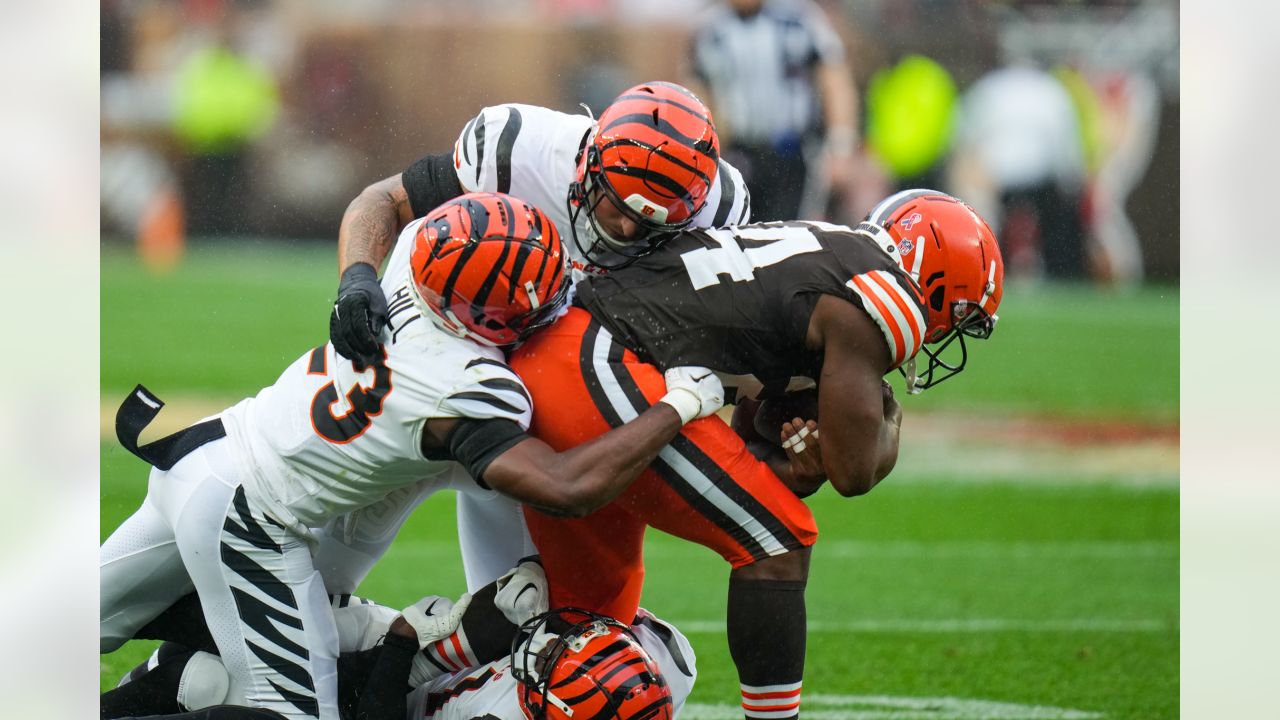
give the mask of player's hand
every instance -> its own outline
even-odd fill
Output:
[[[667,392],[659,401],[668,404],[677,411],[683,424],[696,419],[706,417],[718,411],[724,404],[724,391],[720,379],[710,370],[704,367],[692,366],[682,366],[668,369],[664,375]]]
[[[388,304],[379,282],[376,269],[368,263],[358,262],[348,267],[342,274],[337,297],[330,317],[330,339],[337,353],[351,360],[371,364],[378,351],[378,337],[388,320]]]
[[[540,561],[534,557],[521,559],[516,567],[509,571],[497,580],[497,590],[494,601],[495,605],[511,623],[519,626],[536,615],[546,612],[549,608],[549,595],[546,576]]]
[[[393,630],[398,624],[398,620],[402,619],[412,627],[417,637],[420,651],[426,648],[431,644],[448,637],[457,630],[462,617],[471,601],[470,593],[461,596],[456,603],[440,596],[426,596],[403,610],[400,618],[393,622]]]
[[[812,420],[806,421],[798,417],[782,424],[780,435],[782,447],[786,453],[790,466],[791,472],[788,485],[798,496],[804,497],[816,491],[827,478],[825,468],[823,463],[818,423]]]

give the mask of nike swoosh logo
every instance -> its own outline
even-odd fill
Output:
[[[424,611],[425,616],[432,616],[432,610],[437,603],[438,603],[438,599],[432,601],[432,602]]]
[[[521,596],[527,591],[532,590],[536,592],[537,586],[533,583],[528,583],[517,593],[514,603],[519,602]]]

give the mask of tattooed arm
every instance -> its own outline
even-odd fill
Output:
[[[349,204],[341,223],[338,242],[339,270],[340,274],[353,264],[363,262],[377,269],[390,251],[399,233],[414,217],[407,191],[402,181],[402,176],[398,174],[368,186]]]

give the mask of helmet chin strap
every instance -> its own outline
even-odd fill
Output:
[[[545,700],[569,717],[573,716],[573,709],[549,690],[544,694]]]
[[[905,382],[906,388],[906,392],[911,395],[918,395],[924,390],[916,385],[918,378],[916,368],[916,361],[914,356],[901,366]]]

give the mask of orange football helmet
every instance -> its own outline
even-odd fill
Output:
[[[985,339],[991,335],[998,319],[996,313],[1003,293],[1003,263],[997,239],[988,225],[972,207],[945,193],[926,189],[912,189],[897,193],[878,204],[859,227],[895,250],[903,267],[918,285],[927,308],[927,328],[922,352],[930,359],[923,373],[916,374],[914,357],[901,368],[906,379],[908,392],[918,393],[960,372],[967,362],[966,337]],[[942,353],[958,340],[958,358],[943,360]]]
[[[572,237],[588,261],[602,268],[620,267],[655,249],[673,232],[685,227],[704,206],[717,177],[720,146],[709,110],[693,93],[680,85],[664,82],[649,82],[625,90],[605,109],[579,158],[576,180],[570,187],[568,199]],[[606,199],[639,228],[633,237],[614,237],[596,222],[595,207]],[[586,212],[594,237],[585,243],[575,228],[580,214]]]
[[[562,607],[534,617],[522,625],[513,644],[510,664],[513,675],[520,683],[518,694],[521,709],[527,720],[671,720],[673,708],[671,694],[658,668],[628,627],[615,620],[583,610]]]
[[[416,233],[410,259],[413,292],[422,312],[450,333],[488,346],[503,347],[515,344],[540,327],[554,320],[567,295],[566,264],[560,237],[553,223],[542,211],[508,195],[496,193],[468,193],[435,208],[424,219]]]

